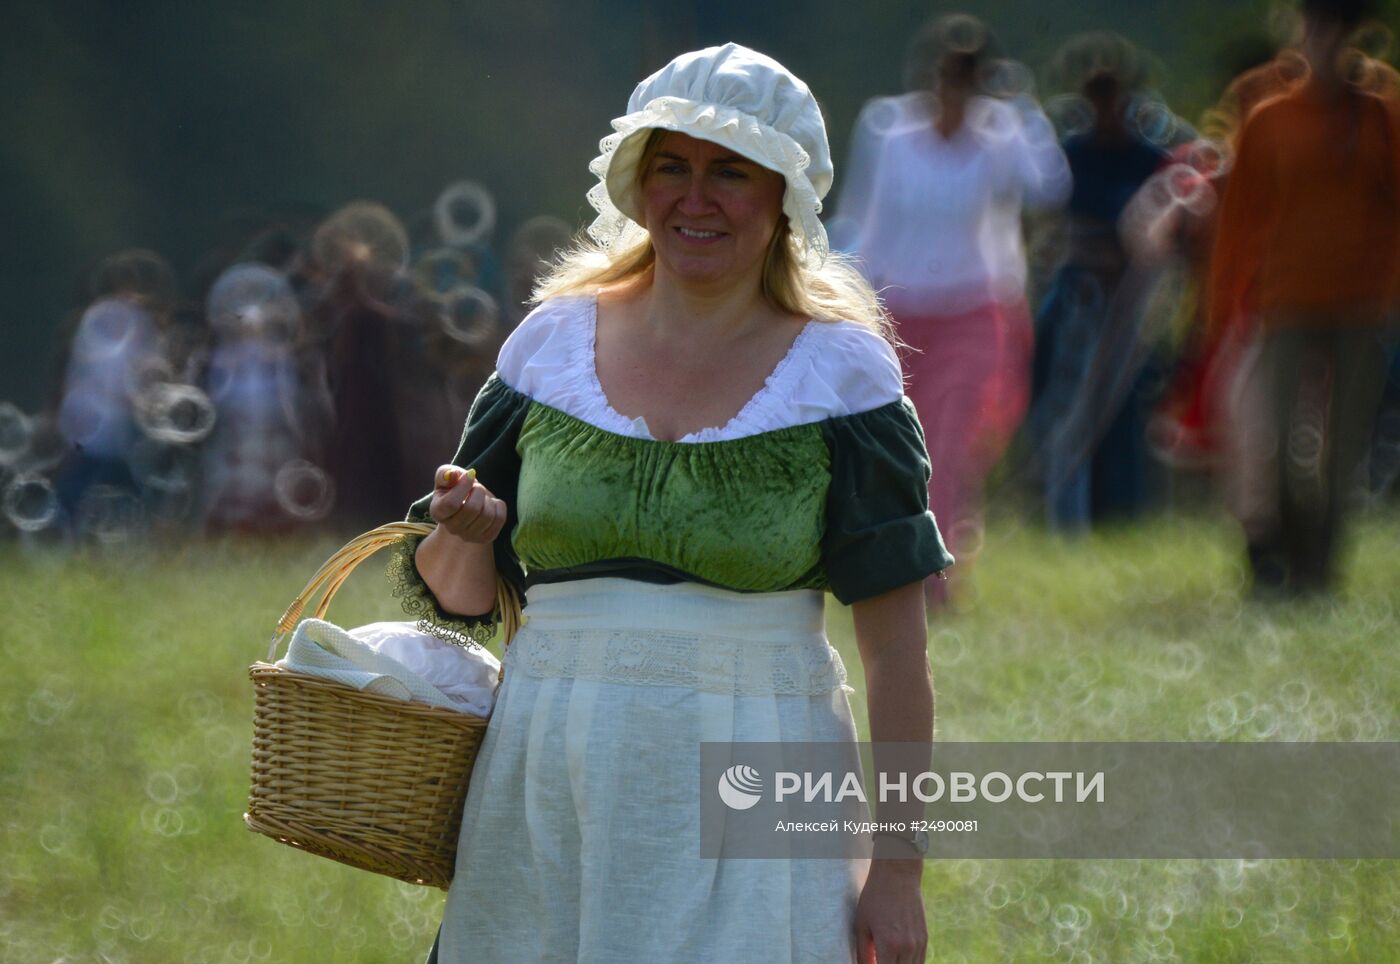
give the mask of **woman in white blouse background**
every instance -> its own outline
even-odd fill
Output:
[[[911,396],[923,425],[933,469],[929,501],[952,551],[965,561],[980,539],[981,481],[1000,457],[1024,414],[1028,399],[1032,330],[1025,297],[1026,265],[1020,225],[1021,206],[1056,207],[1069,198],[1070,173],[1051,124],[1027,94],[1024,67],[991,58],[992,41],[984,25],[968,15],[950,15],[932,22],[913,40],[906,65],[907,95],[874,99],[865,106],[853,132],[849,171],[832,224],[833,244],[855,255],[895,320]],[[931,604],[944,602],[944,584],[934,579],[926,587]]]

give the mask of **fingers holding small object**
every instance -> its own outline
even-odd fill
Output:
[[[471,469],[457,475],[455,484],[445,488],[440,485],[436,490],[431,511],[432,518],[455,537],[474,543],[488,543],[494,540],[504,528],[508,515],[506,502],[492,495],[488,489],[474,478],[475,474]],[[440,483],[446,482],[453,477],[444,470],[436,480]]]
[[[438,468],[435,475],[434,486],[435,490],[440,491],[450,490],[459,483],[464,476],[468,479],[474,481],[476,477],[476,468],[463,469],[454,465],[443,465]]]
[[[473,490],[479,487],[475,481],[476,474],[475,469],[462,469],[453,465],[445,465],[439,467],[435,474],[434,485],[434,495],[430,514],[435,521],[442,522],[454,516],[464,508]]]

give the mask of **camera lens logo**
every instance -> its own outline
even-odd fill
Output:
[[[748,765],[736,765],[730,767],[721,774],[718,783],[718,790],[721,800],[732,810],[747,810],[759,802],[763,787],[762,779],[758,771]]]

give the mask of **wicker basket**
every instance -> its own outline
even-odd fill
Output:
[[[307,603],[318,593],[323,593],[313,615],[322,619],[334,594],[360,561],[405,537],[427,534],[433,526],[413,523],[393,523],[358,536],[328,560],[293,602],[279,622],[267,659],[249,667],[255,691],[251,794],[245,820],[248,828],[284,843],[352,866],[408,882],[446,888],[451,881],[467,784],[488,720],[421,703],[393,699],[272,665],[278,648],[295,628]],[[507,644],[519,624],[519,599],[506,583],[499,582],[497,596]]]

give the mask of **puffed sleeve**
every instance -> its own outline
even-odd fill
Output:
[[[1040,208],[1056,208],[1068,203],[1073,187],[1073,178],[1066,155],[1061,146],[1053,125],[1031,98],[1022,95],[1011,102],[1017,117],[1017,135],[1013,142],[1015,175],[1028,206]]]
[[[872,597],[944,570],[953,563],[928,504],[929,463],[924,436],[910,400],[904,397],[877,408],[823,422],[823,434],[830,453],[831,481],[827,503],[827,526],[823,541],[823,563],[832,592],[843,605]]]
[[[495,496],[505,501],[508,511],[507,524],[493,545],[497,572],[524,598],[524,573],[511,547],[510,535],[518,521],[516,503],[520,463],[517,442],[530,403],[529,397],[509,387],[494,373],[482,388],[471,407],[458,451],[451,461],[462,468],[475,468],[478,477]],[[388,572],[395,596],[399,597],[406,613],[419,619],[419,629],[453,641],[482,644],[493,635],[500,613],[494,612],[470,618],[445,612],[416,569],[415,553],[423,537],[406,538],[393,551]],[[412,504],[406,521],[428,522],[432,492]]]
[[[848,157],[830,231],[833,249],[857,253],[862,242],[878,180],[877,168],[881,152],[881,130],[888,130],[891,125],[885,121],[898,110],[889,97],[865,104],[853,129]]]

